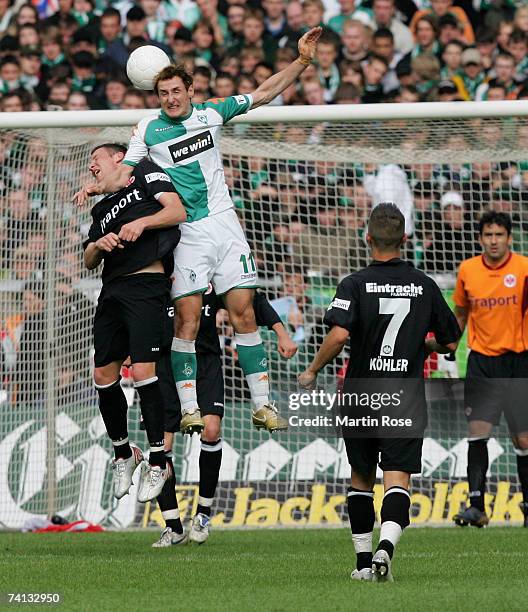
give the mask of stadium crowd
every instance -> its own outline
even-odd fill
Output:
[[[141,0],[136,4],[123,0],[113,3],[84,0],[61,0],[34,5],[0,0],[0,111],[158,108],[156,96],[131,88],[124,71],[129,52],[146,43],[160,46],[176,60],[184,61],[194,72],[195,101],[249,92],[296,57],[297,40],[309,27],[324,24],[315,63],[304,72],[300,81],[274,100],[274,104],[316,104],[520,99],[528,97],[528,5],[511,0],[479,2],[442,0],[301,1],[269,0],[257,2],[202,0]],[[406,255],[429,273],[449,275],[452,283],[458,263],[480,251],[474,228],[481,212],[489,207],[511,213],[514,220],[514,245],[526,246],[528,238],[528,162],[447,164],[411,163],[375,165],[330,161],[322,153],[319,161],[276,161],[242,152],[224,157],[226,179],[256,259],[268,296],[276,299],[276,307],[301,346],[297,359],[299,372],[305,365],[322,334],[320,318],[338,279],[368,262],[368,250],[363,236],[371,205],[385,199],[400,203],[411,239]],[[43,311],[46,244],[49,148],[42,138],[7,131],[0,134],[0,283],[7,283],[0,301],[10,305],[0,323],[2,378],[30,380],[33,358],[20,359],[21,347],[38,343],[38,329],[45,325]],[[83,321],[67,332],[80,339],[89,333],[93,309],[79,288],[85,274],[81,268],[81,244],[85,227],[70,202],[81,181],[79,166],[82,153],[71,145],[55,158],[55,259],[57,266],[57,325],[81,312]],[[453,151],[491,146],[506,138],[508,147],[527,149],[528,125],[476,121],[473,140],[454,130],[442,144]],[[292,124],[277,137],[294,145],[314,144],[322,147],[339,145],[339,126],[315,128]],[[394,141],[401,151],[411,151],[427,138],[427,131]],[[229,326],[225,320],[221,330],[227,355],[231,355]],[[63,351],[65,365],[79,346],[71,343],[73,353]],[[17,292],[15,301],[7,294]]]
[[[32,4],[17,0],[0,0],[0,111],[40,110],[131,109],[158,106],[155,96],[131,89],[124,70],[129,53],[142,44],[153,44],[162,48],[175,60],[184,62],[194,73],[195,101],[199,102],[211,96],[221,97],[252,91],[272,73],[279,71],[295,57],[298,38],[310,28],[321,24],[324,28],[314,65],[305,71],[300,82],[275,99],[274,104],[316,104],[520,99],[528,97],[528,5],[522,0],[286,0],[119,0],[47,0]]]

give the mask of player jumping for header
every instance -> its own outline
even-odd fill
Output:
[[[202,430],[204,426],[197,399],[196,384],[197,368],[195,342],[199,327],[203,293],[211,282],[217,294],[222,297],[234,329],[239,361],[247,380],[253,404],[253,425],[271,431],[287,429],[287,422],[271,403],[266,355],[256,323],[253,307],[253,293],[258,284],[254,258],[239,222],[225,180],[218,142],[220,127],[234,117],[271,101],[298,78],[313,59],[322,29],[318,27],[310,30],[298,41],[299,57],[283,70],[266,80],[253,93],[211,100],[193,106],[193,77],[181,66],[168,66],[159,73],[155,81],[155,89],[162,109],[161,113],[141,120],[133,133],[124,163],[131,170],[147,155],[170,176],[184,204],[187,214],[187,222],[181,225],[181,240],[175,252],[174,280],[171,295],[176,304],[175,331],[172,346],[172,365],[182,409],[181,429],[185,433]]]

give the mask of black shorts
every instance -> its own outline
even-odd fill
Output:
[[[354,472],[365,476],[369,475],[378,464],[383,471],[399,471],[409,473],[420,473],[422,468],[421,462],[423,438],[345,438],[345,445],[349,462]]]
[[[520,353],[509,352],[496,356],[487,356],[471,350],[468,360],[464,392],[465,415],[469,421],[479,420],[498,425],[503,411],[511,433],[516,434],[528,431],[528,351]]]
[[[148,363],[158,361],[167,344],[167,324],[166,307],[170,297],[170,280],[162,273],[140,273],[119,277],[104,286],[100,294],[94,319],[95,366],[100,367],[119,360],[123,360],[130,355],[132,363]]]
[[[224,383],[221,359],[220,355],[209,353],[197,353],[197,398],[202,416],[211,415],[216,415],[223,419],[224,411]],[[165,422],[165,431],[172,432],[178,432],[180,428],[181,414],[181,408],[172,372],[170,351],[166,351],[157,365],[157,375],[160,383],[164,406]]]

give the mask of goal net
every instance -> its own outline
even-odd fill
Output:
[[[480,251],[475,228],[482,211],[491,208],[512,214],[514,250],[528,252],[528,120],[523,116],[468,119],[445,118],[408,120],[325,121],[252,123],[250,117],[224,127],[221,143],[227,183],[256,260],[262,288],[300,348],[290,361],[279,356],[273,331],[261,330],[267,348],[274,400],[285,415],[299,374],[311,360],[325,333],[322,318],[340,278],[368,263],[364,224],[374,203],[393,200],[401,207],[410,239],[404,255],[434,278],[450,301],[458,263]],[[90,212],[71,205],[72,195],[87,178],[89,154],[95,143],[129,141],[130,128],[21,128],[0,130],[1,251],[0,287],[0,527],[17,529],[56,513],[71,520],[84,519],[112,527],[150,526],[163,523],[155,504],[137,504],[135,488],[117,503],[111,493],[111,447],[98,411],[92,380],[92,320],[100,284],[98,273],[82,268],[82,243],[90,223]],[[343,441],[293,430],[273,436],[252,429],[249,394],[240,369],[232,329],[226,317],[218,317],[226,386],[223,458],[213,521],[215,526],[341,525],[346,516],[346,488],[350,473]],[[447,523],[466,501],[466,424],[458,384],[450,398],[434,401],[425,442],[422,474],[412,479],[413,524]],[[515,456],[503,423],[490,441],[488,510],[494,522],[521,520]],[[180,511],[188,518],[197,505],[199,440],[177,435],[174,450]],[[463,341],[454,363],[438,357],[426,363],[427,377],[464,377],[467,350]],[[123,383],[129,402],[130,439],[145,447],[145,433],[139,430],[139,407],[126,371]],[[346,366],[346,349],[333,366],[325,369],[320,384],[334,390]],[[376,509],[381,505],[381,484],[375,486]]]

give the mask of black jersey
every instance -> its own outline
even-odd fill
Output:
[[[175,189],[168,175],[158,166],[145,158],[135,168],[126,186],[117,192],[107,195],[92,208],[92,224],[89,230],[88,238],[83,245],[85,249],[89,244],[110,233],[118,234],[123,225],[140,218],[155,214],[164,208],[156,199],[164,192],[176,193]],[[103,284],[120,276],[133,273],[151,264],[157,260],[162,260],[167,276],[171,274],[173,269],[173,251],[179,240],[180,234],[178,226],[167,228],[145,230],[137,241],[126,244],[123,249],[116,248],[110,253],[104,252],[104,265],[102,275]]]
[[[216,322],[216,315],[219,310],[225,308],[222,299],[212,290],[203,294],[203,302],[201,314],[200,325],[195,345],[197,354],[214,354],[221,355],[221,348],[217,331]],[[271,329],[276,323],[280,323],[281,319],[264,295],[256,291],[254,297],[253,304],[257,326],[265,326]],[[174,317],[173,307],[171,308],[168,313]]]
[[[428,332],[433,332],[438,343],[444,345],[456,342],[461,335],[456,319],[433,280],[403,260],[397,258],[384,262],[374,261],[367,267],[341,280],[324,320],[328,326],[338,325],[350,331],[350,358],[345,378],[422,378],[425,355],[424,341]]]

